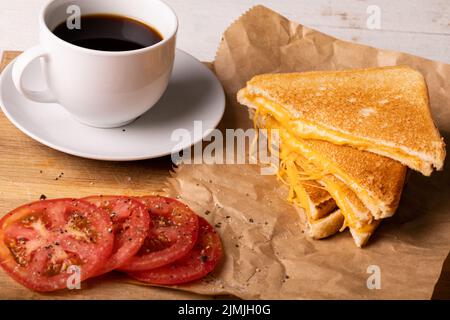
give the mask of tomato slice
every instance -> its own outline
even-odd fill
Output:
[[[112,227],[111,220],[106,212],[85,201],[72,199],[59,199],[39,201],[22,206],[9,213],[0,220],[0,265],[10,276],[23,285],[33,290],[45,292],[66,288],[69,278],[73,273],[71,266],[78,266],[80,273],[80,280],[82,281],[94,275],[107,260],[111,254],[114,240],[112,234],[107,231]]]
[[[151,222],[149,231],[143,245],[137,254],[127,263],[118,270],[129,271],[142,271],[157,268],[171,263],[186,255],[193,247],[197,241],[198,231],[198,217],[188,206],[174,199],[156,196],[137,198],[145,204],[150,215]]]
[[[150,221],[149,215],[145,206],[142,202],[130,197],[118,196],[94,196],[82,199],[87,201],[106,211],[110,216],[114,228],[110,230],[114,235],[114,243],[113,252],[107,263],[101,269],[97,274],[103,274],[118,268],[129,261],[133,256],[137,254],[143,243],[148,233]]]
[[[204,277],[215,269],[222,256],[222,245],[219,237],[211,225],[203,218],[199,218],[199,234],[197,242],[193,249],[184,257],[168,265],[159,268],[146,271],[134,272],[128,273],[132,278],[146,283],[162,285],[173,285],[185,283],[200,279]]]

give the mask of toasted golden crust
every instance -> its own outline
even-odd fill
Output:
[[[362,228],[373,221],[373,217],[370,211],[364,204],[354,191],[350,189],[341,181],[332,175],[325,175],[320,181],[321,184],[326,187],[334,198],[338,206],[341,210],[345,212],[345,207],[348,206],[352,209],[347,212],[355,214],[355,217],[353,223],[355,228]],[[333,191],[333,185],[337,186],[337,191]]]
[[[316,205],[317,214],[316,216],[320,218],[321,218],[327,215],[331,212],[335,210],[336,210],[337,206],[335,201],[330,195],[330,199],[327,200]]]
[[[366,245],[369,239],[379,225],[381,221],[374,221],[369,228],[363,231],[360,231],[356,229],[350,228],[350,232],[352,236],[357,247],[361,248]]]
[[[391,159],[372,153],[366,151],[362,151],[348,146],[339,146],[325,141],[313,140],[301,140],[301,143],[313,152],[321,155],[323,159],[315,161],[311,159],[317,166],[323,166],[329,163],[337,167],[342,174],[337,176],[341,180],[349,186],[354,191],[359,194],[361,190],[365,190],[378,202],[383,204],[386,214],[382,214],[377,218],[389,216],[393,214],[398,206],[404,183],[407,168],[400,163]],[[362,198],[363,202],[367,202],[367,199]],[[374,204],[367,203],[368,207]]]
[[[340,208],[343,215],[351,217],[351,221],[347,221],[349,226],[353,226],[357,228],[361,228],[372,222],[373,217],[368,209],[360,199],[355,192],[350,189],[346,184],[333,175],[323,171],[320,177],[316,177],[316,181],[307,180],[303,185],[312,186],[312,183],[318,184],[326,189],[322,191],[328,193],[334,200],[335,204]],[[263,122],[271,129],[278,128],[280,129],[280,151],[287,150],[289,155],[295,155],[296,162],[295,164],[299,172],[318,172],[317,167],[314,163],[309,161],[299,152],[297,152],[296,143],[284,129],[277,127],[277,122],[268,116]],[[305,192],[314,188],[306,189],[304,186]],[[307,195],[311,198],[311,194]]]
[[[323,204],[332,198],[328,192],[317,182],[315,181],[307,180],[302,183],[303,187],[307,193],[311,201],[314,205],[319,206]]]
[[[289,123],[281,123],[276,121],[275,117],[261,115],[258,121],[264,126],[265,122],[270,121],[272,128],[282,128],[287,129],[287,134],[293,136],[290,140],[295,146],[299,153],[310,160],[313,164],[322,170],[329,171],[333,167],[333,174],[347,185],[351,190],[355,192],[367,208],[369,208],[375,218],[378,219],[385,218],[393,215],[398,206],[404,183],[407,167],[396,161],[373,153],[361,150],[348,146],[336,145],[326,141],[316,140],[305,140],[297,137],[296,126],[289,126]]]
[[[337,233],[341,228],[344,222],[344,218],[340,211],[341,210],[336,210],[327,216],[318,220],[313,221],[309,221],[309,232],[310,236],[314,239],[322,239],[328,237]]]
[[[291,120],[300,120],[305,126],[297,133],[304,138],[311,138],[311,134],[322,139],[336,143],[352,145],[399,160],[413,169],[418,170],[427,175],[431,174],[432,166],[438,169],[442,169],[445,156],[445,144],[433,122],[429,108],[427,87],[423,77],[420,73],[408,67],[386,67],[377,68],[340,71],[258,75],[248,82],[246,90],[247,94],[263,97],[280,105],[289,113]],[[393,148],[405,155],[404,157],[389,150]]]
[[[303,188],[308,198],[308,201],[312,204],[313,208],[309,209],[310,213],[312,219],[319,219],[324,217],[336,209],[336,204],[334,200],[331,196],[318,182],[309,180],[301,182]]]

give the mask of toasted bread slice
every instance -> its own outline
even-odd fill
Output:
[[[339,209],[338,209],[333,212],[322,218],[315,220],[308,220],[309,230],[309,234],[311,238],[316,239],[323,239],[331,236],[337,233],[342,228],[344,221],[344,217],[341,213]]]
[[[306,140],[299,138],[296,131],[296,127],[292,127],[288,121],[283,122],[278,119],[276,115],[270,116],[265,110],[260,108],[256,116],[256,121],[262,122],[261,127],[267,127],[267,121],[276,121],[271,125],[275,128],[282,128],[287,130],[283,133],[285,136],[284,140],[290,141],[291,147],[305,158],[309,159],[321,173],[328,173],[333,175],[340,180],[358,196],[364,204],[371,212],[375,219],[380,219],[392,216],[397,208],[403,187],[407,168],[399,162],[377,154],[357,149],[349,146],[337,145],[326,141],[318,140]]]
[[[309,158],[314,165],[322,170],[331,174],[358,195],[358,196],[376,219],[386,218],[392,216],[395,212],[398,206],[403,188],[407,169],[403,165],[396,161],[369,152],[358,150],[354,148],[346,146],[338,146],[325,141],[292,139],[295,146],[299,149],[303,156]]]
[[[344,217],[337,208],[334,200],[327,191],[316,182],[314,181],[300,182],[295,188],[295,195],[290,194],[294,188],[290,189],[289,201],[303,210],[302,212],[305,214],[307,223],[309,228],[309,235],[315,239],[321,239],[332,236],[342,228],[344,224]]]
[[[366,245],[369,239],[381,222],[379,219],[378,221],[374,221],[368,226],[364,229],[359,229],[349,228],[351,234],[356,245],[360,248],[361,248]]]
[[[338,225],[342,226],[341,230],[348,226],[354,239],[355,243],[358,247],[364,246],[378,224],[378,221],[374,221],[369,209],[364,205],[357,195],[344,184],[341,180],[330,174],[323,174],[316,168],[314,164],[302,156],[297,150],[295,143],[287,131],[280,126],[272,117],[262,117],[256,122],[260,125],[263,124],[268,130],[278,129],[280,138],[279,155],[281,160],[278,175],[290,187],[289,196],[289,200],[294,203],[304,208],[319,207],[316,200],[316,206],[311,205],[314,199],[325,199],[330,196],[334,199],[335,203],[340,209],[332,214],[317,220],[311,216],[311,209],[305,209],[309,226],[310,236],[316,239],[331,235],[337,232]],[[318,180],[314,181],[307,178],[314,174]],[[325,187],[326,191],[319,187],[321,186]],[[341,217],[338,217],[338,212]]]
[[[348,188],[338,179],[331,175],[325,175],[318,183],[324,186],[329,193],[333,198],[339,209],[328,215],[319,219],[313,219],[307,214],[310,236],[315,239],[321,239],[335,234],[339,230],[343,231],[348,226],[355,243],[360,248],[364,246],[378,225],[380,221],[375,221],[368,210],[352,190]],[[292,187],[297,192],[304,192],[305,196],[309,196],[306,188],[302,189],[294,185]],[[297,181],[297,183],[304,186],[305,183]],[[302,169],[300,166],[296,164],[301,172]],[[314,170],[313,165],[308,168]]]
[[[302,204],[302,208],[304,206],[312,220],[317,220],[322,218],[326,216],[332,212],[336,210],[336,202],[326,190],[318,182],[314,181],[301,181],[301,187],[305,190],[303,190],[306,195],[306,203]]]
[[[405,165],[426,175],[430,175],[434,168],[442,170],[445,157],[445,144],[434,123],[430,112],[427,88],[424,78],[419,72],[407,67],[402,66],[341,71],[293,73],[289,74],[268,74],[256,76],[247,83],[247,87],[238,93],[239,102],[250,107],[257,108],[262,106],[284,124],[288,122],[294,127],[297,135],[305,139],[323,140],[342,145],[349,145],[397,160]]]
[[[331,175],[323,179],[320,183],[328,189],[336,204],[341,208],[318,219],[314,219],[309,215],[307,210],[305,210],[309,229],[309,235],[314,239],[322,239],[333,235],[339,231],[343,231],[348,226],[355,243],[357,247],[364,247],[378,225],[380,221],[373,220],[368,209],[367,210],[357,196],[337,179]],[[303,192],[306,197],[310,196],[306,188],[299,188],[293,187],[298,192]],[[305,186],[304,182],[298,182],[301,186]]]

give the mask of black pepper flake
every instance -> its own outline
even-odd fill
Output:
[[[254,219],[250,218],[249,221],[250,223],[254,223]]]
[[[44,171],[40,170],[40,174],[44,173],[42,172]]]
[[[230,216],[226,216],[226,219],[230,219],[231,217]]]
[[[203,263],[207,261],[208,259],[209,258],[205,255],[201,255],[200,258],[200,259]]]
[[[122,132],[126,132],[126,129],[122,129]]]
[[[39,199],[42,200],[46,200],[47,199],[46,195],[42,194],[41,194]]]
[[[239,248],[239,245],[237,244],[234,246],[237,248]]]
[[[63,177],[64,173],[65,172],[61,172],[58,177],[55,178],[56,181]]]
[[[285,277],[285,279],[289,279],[290,278],[287,274]]]
[[[206,210],[205,213],[205,215],[209,215],[211,212],[208,210]]]
[[[219,223],[215,225],[216,228],[220,228],[221,226]]]

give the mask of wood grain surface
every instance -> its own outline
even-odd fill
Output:
[[[72,197],[81,197],[96,194],[115,194],[142,195],[154,193],[161,193],[166,179],[170,176],[171,162],[170,156],[152,160],[129,162],[108,162],[85,159],[65,154],[47,147],[29,138],[11,124],[4,115],[0,113],[0,216],[24,203],[37,200],[43,195],[49,198]],[[204,297],[193,294],[175,291],[167,289],[138,286],[124,282],[118,274],[111,274],[104,277],[88,281],[87,286],[84,290],[73,292],[63,292],[43,295],[31,292],[12,281],[4,272],[0,270],[0,299],[140,299],[198,299]],[[450,299],[450,255],[445,262],[441,276],[436,286],[433,299]],[[0,71],[21,52],[5,51],[0,66]],[[120,290],[117,288],[120,281]]]
[[[450,0],[343,0],[337,1],[323,0],[237,0],[165,0],[175,10],[179,18],[180,27],[176,45],[202,61],[213,61],[223,32],[236,19],[247,10],[256,5],[263,5],[276,11],[294,21],[344,40],[354,41],[384,49],[407,52],[434,60],[450,63]],[[38,43],[38,13],[41,7],[48,0],[0,0],[0,50],[24,50]],[[368,7],[376,4],[381,9],[381,30],[372,30],[367,27]]]
[[[170,156],[152,160],[129,162],[110,162],[90,160],[65,154],[47,147],[33,140],[14,127],[0,111],[0,217],[19,205],[29,202],[39,200],[40,196],[44,195],[49,198],[80,197],[97,194],[113,194],[144,195],[162,191],[164,181],[168,177],[171,166]],[[112,280],[118,275],[109,275],[105,281],[94,280],[88,282],[88,289],[79,292],[59,293],[50,296],[33,293],[13,281],[0,269],[0,299],[45,298],[107,299],[111,299],[192,298],[197,296],[186,293],[179,293],[166,289],[157,289],[127,284],[123,284],[123,290],[118,290]],[[4,52],[0,71],[21,52]]]

